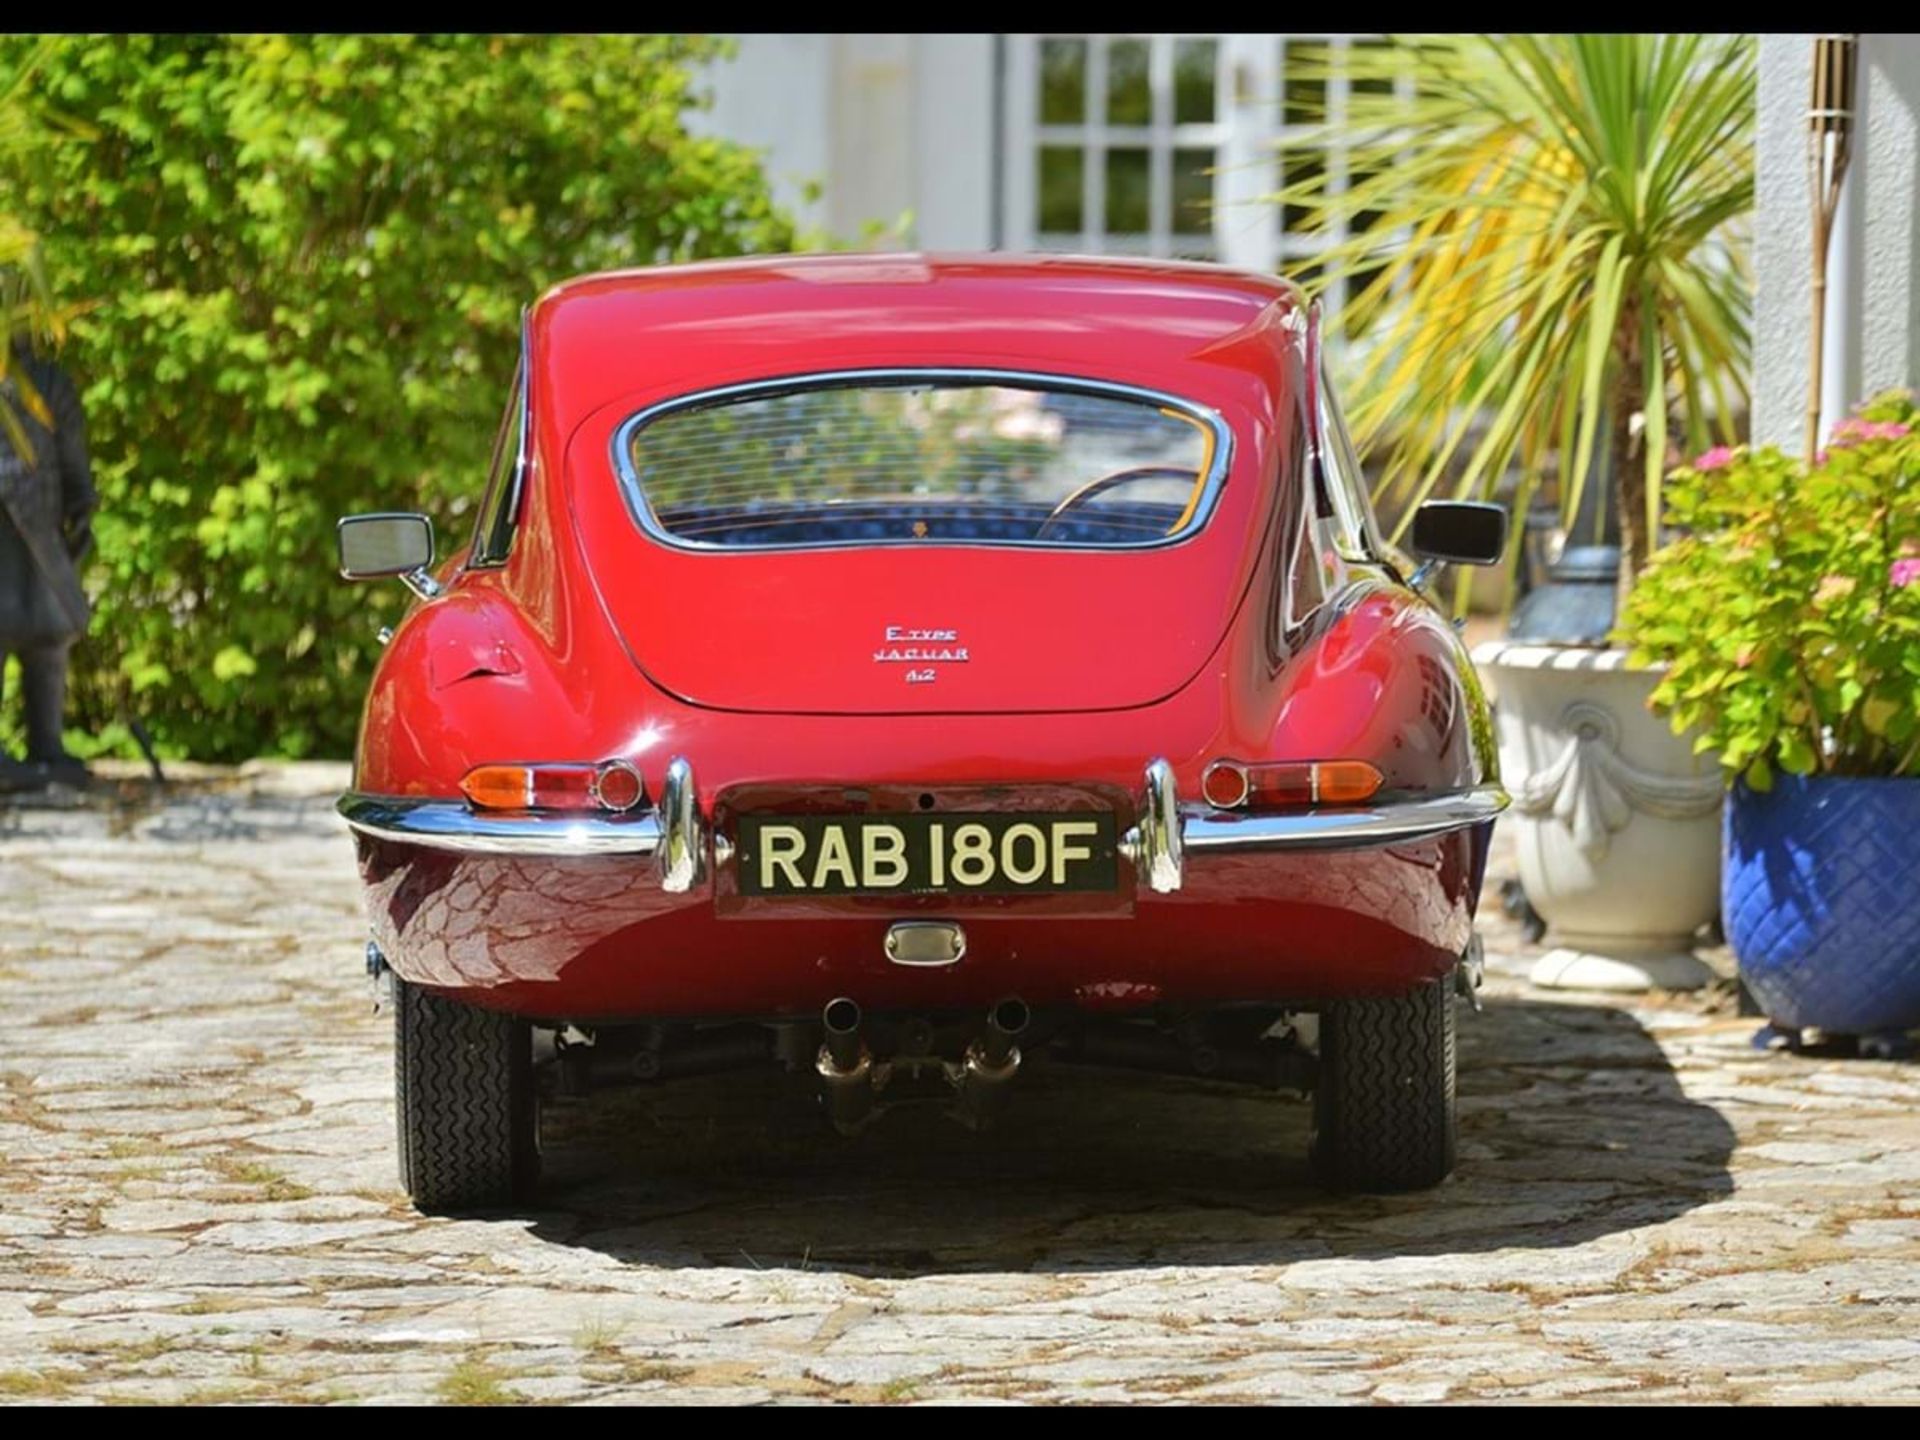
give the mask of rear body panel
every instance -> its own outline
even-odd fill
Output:
[[[1192,855],[1177,893],[1157,893],[1127,857],[1111,893],[743,896],[730,847],[742,811],[862,814],[912,804],[935,814],[1138,806],[1146,760],[1165,757],[1181,802],[1196,804],[1211,760],[1372,760],[1390,797],[1461,791],[1496,779],[1484,699],[1453,629],[1381,564],[1337,555],[1306,514],[1303,313],[1290,286],[1196,267],[1009,261],[950,263],[909,258],[701,267],[584,282],[542,302],[531,323],[533,445],[513,552],[502,568],[447,567],[448,594],[414,608],[384,655],[367,703],[354,787],[367,796],[454,797],[468,768],[498,760],[632,760],[657,801],[672,756],[690,762],[697,808],[718,838],[696,884],[673,893],[644,860],[460,854],[366,832],[356,835],[374,937],[401,976],[477,1002],[552,1020],[801,1015],[844,993],[872,1009],[984,1005],[1003,995],[1098,1009],[1251,1000],[1314,1004],[1345,994],[1393,993],[1447,972],[1469,942],[1488,826],[1341,851]],[[1165,391],[1220,414],[1232,429],[1234,454],[1209,523],[1181,542],[1138,552],[1043,550],[973,544],[708,554],[664,545],[638,528],[613,473],[613,434],[644,405],[709,387],[824,369],[959,365],[1074,376]],[[939,917],[965,927],[965,958],[939,969],[893,964],[883,942],[895,920]],[[969,657],[918,686],[876,656],[890,629],[958,632]]]
[[[852,913],[853,906],[781,907],[761,918],[724,918],[711,897],[668,896],[620,860],[533,861],[449,855],[363,841],[374,937],[403,977],[481,1003],[548,1020],[601,1021],[653,1018],[810,1018],[835,996],[854,995],[868,1011],[981,1009],[1012,993],[1035,1005],[1073,1005],[1097,1011],[1249,1000],[1314,1006],[1344,995],[1397,993],[1448,972],[1469,939],[1480,862],[1473,837],[1464,832],[1404,847],[1294,856],[1238,857],[1201,867],[1178,896],[1144,896],[1107,911],[1053,911],[1036,899],[1000,906],[948,905]],[[883,940],[892,920],[921,914],[959,921],[968,939],[964,960],[948,968],[906,968],[886,959]]]
[[[863,261],[796,268],[804,284],[742,267],[714,267],[711,284],[696,296],[610,293],[646,335],[660,334],[674,363],[654,366],[592,303],[594,283],[563,294],[546,326],[534,323],[536,374],[542,346],[600,357],[591,389],[553,377],[548,402],[565,432],[565,493],[584,568],[634,660],[661,689],[699,705],[780,713],[933,713],[1111,709],[1161,700],[1192,678],[1218,642],[1250,578],[1282,451],[1297,442],[1298,408],[1281,402],[1296,347],[1286,324],[1293,293],[1277,281],[1245,277],[1223,286],[1156,282],[1146,266],[1136,284],[1117,284],[1113,267],[1068,263],[928,265]],[[1137,551],[938,544],[702,552],[643,539],[631,492],[615,475],[617,437],[630,418],[687,396],[820,371],[886,374],[933,371],[1097,384],[1172,397],[1224,422],[1225,477],[1205,525],[1174,543]],[[955,631],[935,652],[965,650],[966,661],[940,663],[937,683],[910,687],[903,663],[876,661],[894,631]],[[574,417],[575,408],[612,390],[606,372],[629,375],[630,385]]]
[[[1199,535],[1150,550],[1051,549],[939,543],[758,551],[688,551],[644,539],[606,473],[614,432],[630,413],[623,401],[583,423],[569,448],[570,500],[586,563],[607,613],[647,678],[672,695],[704,707],[777,713],[908,714],[1117,709],[1160,701],[1191,679],[1217,644],[1248,580],[1246,524],[1261,488],[1253,479],[1273,463],[1270,443],[1242,445],[1217,513]],[[1149,590],[1164,598],[1117,623],[1116,606]],[[692,626],[665,595],[694,599],[701,622]],[[934,674],[932,683],[909,683],[907,672]]]

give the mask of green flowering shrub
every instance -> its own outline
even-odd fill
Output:
[[[1920,774],[1920,415],[1909,391],[1878,395],[1841,425],[1811,468],[1775,449],[1715,448],[1673,474],[1667,493],[1670,520],[1684,533],[1657,553],[1631,594],[1620,628],[1634,664],[1663,663],[1668,668],[1651,696],[1678,732],[1697,728],[1696,750],[1716,749],[1728,771],[1764,791],[1775,773],[1886,776]]]
[[[88,587],[99,599],[90,638],[75,651],[74,747],[125,747],[124,713],[144,718],[165,753],[209,759],[347,753],[375,653],[374,631],[405,603],[398,586],[348,587],[335,576],[333,520],[351,510],[420,508],[454,544],[469,526],[516,353],[520,309],[554,280],[598,268],[792,248],[794,238],[750,152],[685,127],[697,97],[690,68],[717,54],[718,41],[690,36],[138,36],[57,38],[35,56],[34,91],[94,138],[5,159],[6,209],[41,237],[55,293],[85,305],[63,357],[84,389],[102,505]],[[0,75],[41,42],[0,35]]]

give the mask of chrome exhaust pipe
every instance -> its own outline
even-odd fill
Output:
[[[829,1001],[822,1011],[822,1022],[825,1033],[824,1050],[838,1070],[845,1072],[858,1067],[864,1047],[861,1038],[863,1014],[857,1002],[846,996]]]
[[[823,1100],[833,1125],[843,1134],[855,1134],[871,1116],[874,1099],[871,1057],[862,1038],[863,1017],[860,1005],[849,997],[838,997],[822,1008],[824,1039],[814,1067],[823,1084]]]
[[[996,1003],[989,1011],[986,1035],[981,1044],[981,1057],[988,1067],[998,1069],[1012,1059],[1017,1068],[1017,1040],[1031,1022],[1031,1012],[1025,1002],[1016,996],[1009,996]]]
[[[986,1034],[969,1046],[956,1079],[956,1114],[963,1124],[976,1129],[987,1128],[1003,1103],[1007,1087],[1019,1072],[1022,1059],[1017,1040],[1031,1022],[1031,1009],[1016,995],[999,1000],[988,1012]]]

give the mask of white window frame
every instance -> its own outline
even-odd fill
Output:
[[[1003,203],[1006,249],[1169,256],[1197,237],[1175,235],[1171,229],[1171,160],[1175,149],[1214,148],[1217,157],[1210,258],[1238,268],[1288,274],[1311,264],[1345,233],[1308,236],[1283,232],[1280,208],[1262,199],[1281,188],[1281,152],[1311,127],[1285,122],[1283,82],[1287,47],[1304,42],[1329,42],[1337,47],[1375,36],[1366,33],[1212,34],[1193,32],[1140,35],[1059,33],[1005,35]],[[1042,126],[1037,119],[1040,41],[1058,38],[1088,40],[1087,115],[1082,125]],[[1081,231],[1076,235],[1045,235],[1037,230],[1037,155],[1041,145],[1077,145],[1084,153]],[[1144,146],[1150,150],[1150,227],[1144,241],[1104,233],[1106,151]],[[1093,119],[1105,113],[1107,43],[1117,39],[1148,39],[1152,121],[1148,126],[1111,126]],[[1176,125],[1172,123],[1174,41],[1205,38],[1216,42],[1215,120],[1209,125]],[[1346,155],[1335,147],[1324,147],[1331,188],[1339,194],[1347,184]],[[1328,82],[1328,116],[1336,122],[1346,114],[1348,87],[1341,76]],[[1348,299],[1343,279],[1321,292],[1323,308],[1337,320]]]
[[[1221,259],[1218,218],[1211,236],[1174,232],[1172,159],[1176,150],[1209,149],[1222,165],[1230,124],[1221,117],[1230,103],[1232,72],[1228,42],[1236,37],[1203,33],[1087,34],[1064,33],[1008,35],[1004,185],[1008,249],[1169,257],[1177,250],[1207,250],[1213,259]],[[1044,125],[1039,122],[1038,87],[1040,42],[1054,39],[1084,40],[1089,45],[1086,78],[1087,116],[1077,125]],[[1037,157],[1041,146],[1075,147],[1083,152],[1082,229],[1076,234],[1039,232],[1036,201]],[[1106,153],[1116,149],[1149,151],[1149,226],[1144,235],[1112,235],[1105,232]],[[1150,117],[1147,125],[1116,125],[1105,123],[1108,46],[1115,41],[1145,41],[1149,48]],[[1177,41],[1202,40],[1215,42],[1215,120],[1207,123],[1174,123],[1174,56]]]

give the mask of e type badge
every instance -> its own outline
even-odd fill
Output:
[[[957,643],[957,630],[953,628],[924,628],[888,626],[884,633],[884,644],[873,652],[874,663],[909,665],[904,678],[908,684],[933,683],[938,677],[937,665],[945,663],[967,663],[970,658],[968,648]]]

